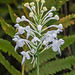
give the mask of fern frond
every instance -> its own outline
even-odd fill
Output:
[[[14,51],[14,48],[10,42],[6,40],[0,39],[0,50],[1,50],[6,53],[8,52],[9,55],[11,55],[21,63],[22,58],[18,53]]]
[[[70,26],[75,24],[74,20],[71,20],[75,18],[75,14],[71,14],[67,16],[62,18],[54,24],[61,24],[59,23],[63,24],[63,27],[66,28],[69,26]]]
[[[67,69],[71,69],[72,65],[75,65],[75,57],[74,56],[70,56],[64,59],[58,59],[54,61],[50,62],[49,61],[40,67],[40,75],[44,75],[55,74],[57,72]],[[32,71],[33,72],[28,74],[30,75],[35,75],[36,74],[36,70]],[[59,61],[59,62],[58,63],[58,61]]]
[[[62,75],[75,75],[75,71],[73,69],[72,71],[64,74]]]
[[[16,16],[15,18],[14,13],[10,6],[8,4],[8,8],[9,10],[10,16],[13,22],[16,23]]]
[[[17,15],[15,14],[10,6],[11,5],[8,5],[9,13],[11,18],[14,23],[16,23],[16,21]],[[22,26],[25,26],[23,22],[18,23]]]
[[[48,50],[47,50],[41,54],[39,60],[40,58],[39,65],[41,65],[45,62],[53,58],[55,58],[58,53],[59,52],[53,52],[53,50],[52,49]],[[63,38],[65,42],[63,46],[61,46],[61,50],[63,50],[74,42],[75,42],[75,35],[73,35],[71,36],[65,37]],[[27,64],[26,67],[27,67],[26,69],[27,73],[28,71],[33,69],[33,66],[31,64]],[[30,63],[30,61],[29,61],[25,63]]]
[[[67,1],[69,0],[46,0],[45,7],[46,5],[49,10],[51,6],[55,6],[57,9],[58,12],[59,10],[63,4]]]
[[[21,75],[20,71],[19,71],[12,66],[10,64],[0,52],[0,62],[3,66],[4,64],[4,66],[11,74],[12,75]]]
[[[14,36],[16,32],[14,28],[10,25],[5,22],[3,18],[0,19],[1,25],[3,29],[6,33],[7,34],[12,37]]]

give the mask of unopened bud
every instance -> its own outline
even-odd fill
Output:
[[[55,19],[58,20],[59,20],[59,16],[57,15],[55,15]]]
[[[27,7],[29,6],[29,3],[25,3],[24,6]]]
[[[56,9],[53,5],[51,8],[52,11],[56,11]]]

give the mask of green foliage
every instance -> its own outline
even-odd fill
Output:
[[[21,75],[21,73],[16,69],[12,66],[10,64],[0,52],[0,62],[3,66],[4,64],[4,66],[11,74],[12,75]]]
[[[15,18],[14,13],[10,6],[8,4],[8,8],[9,10],[10,16],[13,22],[16,23],[16,16]]]
[[[75,14],[71,14],[62,18],[54,24],[58,24],[62,23],[64,28],[69,28],[67,27],[75,24],[75,20],[72,19],[75,19]]]
[[[49,49],[51,50],[47,50],[42,54],[40,55],[40,59],[39,64],[40,66],[44,63],[51,59],[56,58],[56,54],[57,56],[58,52],[53,52],[53,50]],[[62,46],[61,47],[62,52],[63,50],[74,42],[75,42],[75,38],[74,40],[75,36],[75,35],[70,36],[66,37],[63,38],[65,42],[66,43]],[[27,64],[26,67],[27,67],[26,70],[27,72],[33,69],[32,65],[31,64]],[[25,63],[31,63],[29,61]]]
[[[0,0],[0,3],[12,3],[14,1],[10,0]]]
[[[47,7],[49,10],[51,6],[55,6],[57,8],[57,12],[65,2],[69,0],[45,0],[48,1],[44,4],[48,6]]]
[[[22,58],[20,57],[22,56],[18,55],[18,53],[14,51],[14,48],[10,42],[6,40],[0,39],[0,50],[1,50],[6,53],[8,52],[9,55],[11,55],[21,63]]]
[[[46,62],[43,66],[40,67],[40,73],[41,75],[45,75],[46,74],[47,75],[52,74],[56,74],[54,73],[67,69],[65,68],[70,69],[71,69],[71,65],[75,65],[75,57],[73,56],[69,56],[71,57],[68,57],[64,59],[58,59],[54,61],[50,62],[51,61]],[[35,75],[36,74],[36,70],[35,71],[31,71],[33,72],[28,74],[30,75]],[[59,62],[58,63],[58,61],[59,61]],[[43,72],[43,73],[42,74],[42,72]]]
[[[15,29],[10,25],[5,22],[3,18],[0,19],[1,25],[3,29],[6,33],[7,34],[12,37],[15,35]]]
[[[75,71],[73,69],[72,71],[64,74],[62,75],[75,75]]]

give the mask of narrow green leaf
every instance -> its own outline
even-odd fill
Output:
[[[12,37],[14,36],[16,32],[14,28],[10,25],[5,22],[3,18],[0,19],[1,25],[3,29],[6,33],[7,34]]]
[[[9,9],[10,16],[13,22],[16,23],[16,16],[15,18],[14,13],[11,7],[9,6],[11,5],[8,5],[8,9]]]
[[[8,54],[11,55],[21,63],[22,57],[16,52],[15,52],[14,48],[10,42],[6,40],[0,39],[0,50],[1,50],[6,53],[6,52],[10,53]]]
[[[12,66],[10,64],[0,52],[0,62],[3,66],[4,64],[4,66],[11,74],[12,75],[21,75],[20,71],[19,71]]]

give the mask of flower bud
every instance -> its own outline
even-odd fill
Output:
[[[19,27],[19,24],[15,24],[14,28],[15,27]]]
[[[17,17],[16,21],[18,24],[21,20],[20,17]]]
[[[41,0],[36,0],[36,2],[39,2]]]
[[[33,6],[34,6],[34,2],[31,2],[30,5]]]
[[[49,14],[49,17],[52,17],[53,15],[53,13],[51,11]]]
[[[29,17],[33,17],[34,13],[32,12],[30,12],[29,15]]]
[[[20,18],[22,18],[22,20],[26,19],[26,17],[24,15]]]
[[[51,8],[52,11],[56,11],[56,9],[53,5]]]
[[[55,15],[55,19],[58,20],[59,20],[59,16],[57,15]]]
[[[60,23],[58,28],[60,29],[63,29],[63,25],[61,24]]]
[[[43,7],[43,11],[47,11],[47,8],[45,7]]]
[[[65,44],[64,43],[64,40],[63,39],[59,39],[59,42],[57,42],[61,45]]]
[[[39,25],[37,27],[39,32],[40,30],[41,32],[42,27],[43,26]]]
[[[37,8],[34,6],[31,7],[33,11],[34,10]]]
[[[45,1],[46,0],[41,0],[41,4],[42,2],[44,5]]]
[[[29,6],[29,3],[25,3],[24,6],[27,7]]]

